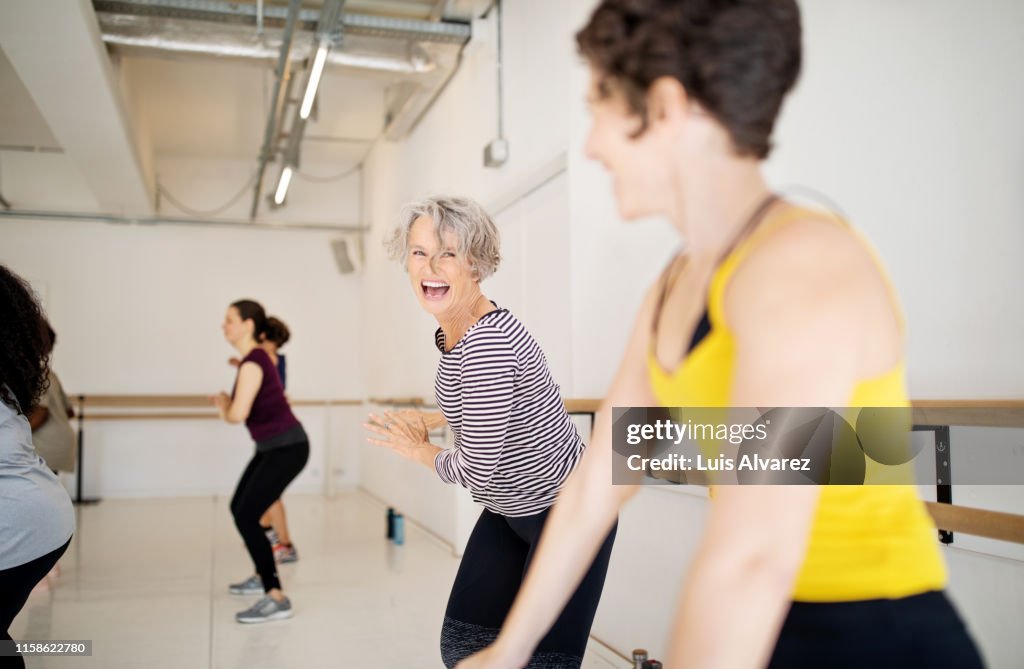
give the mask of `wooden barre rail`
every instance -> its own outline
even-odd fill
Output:
[[[912,400],[912,414],[914,423],[924,425],[945,425],[991,427],[1024,427],[1024,400]],[[597,412],[603,400],[599,398],[570,398],[563,400],[569,412]]]
[[[371,397],[366,400],[368,403],[382,405],[418,406],[423,406],[427,404],[426,399],[419,397],[393,397],[379,398]]]
[[[85,393],[84,398],[94,406],[192,406],[208,404],[207,395],[199,394],[93,394]],[[929,399],[925,400],[913,400],[912,404],[915,410],[957,409],[974,410],[999,409],[1024,411],[1024,400],[993,399],[989,400],[954,400]],[[425,398],[413,396],[402,396],[398,397],[371,397],[366,400],[358,399],[325,399],[297,400],[306,403],[361,404],[365,401],[384,404],[418,404],[425,403]],[[603,398],[566,398],[565,403],[583,410],[595,410],[599,408]],[[84,396],[80,394],[74,397]]]
[[[919,424],[987,426],[1002,426],[1010,420],[1013,427],[1024,427],[1024,400],[932,400],[913,400],[914,421]],[[124,408],[131,407],[209,407],[210,403],[206,395],[84,394],[87,406]],[[366,403],[420,406],[428,403],[423,397],[407,396],[403,397],[371,397],[367,399],[310,399],[294,400],[290,403],[295,406],[332,405],[359,405]],[[603,400],[599,398],[568,398],[563,401],[570,412],[597,412]],[[957,420],[951,423],[949,419]]]
[[[118,412],[109,412],[105,413],[86,413],[82,417],[86,422],[101,421],[158,420],[176,420],[219,419],[219,414],[215,412],[182,412],[178,413],[166,412],[140,412],[136,413]]]
[[[912,402],[913,412],[913,422],[918,425],[936,425],[986,427],[1024,427],[1024,402],[1016,401],[948,401],[921,400]]]
[[[75,396],[82,419],[87,421],[200,420],[219,419],[217,412],[212,410],[204,412],[188,411],[175,412],[167,411],[150,411],[128,412],[123,409],[179,409],[213,408],[210,401],[206,395],[128,395],[106,394],[88,394]],[[302,399],[289,401],[292,407],[318,407],[359,406],[363,404],[363,400],[347,399]],[[119,409],[123,411],[105,411],[110,409]]]
[[[211,403],[207,395],[193,395],[189,394],[175,395],[149,395],[85,394],[73,396],[81,403],[83,397],[86,408],[163,408],[180,407],[184,408],[205,407],[210,407]],[[364,401],[355,399],[301,399],[289,401],[292,406],[317,406],[330,404],[334,406],[361,405]]]
[[[571,398],[563,400],[568,413],[596,413],[599,409],[603,400],[599,398]]]
[[[1024,427],[1024,400],[917,400],[912,402],[913,422],[919,425],[943,425],[985,427]],[[209,408],[210,403],[206,395],[141,395],[89,394],[75,398],[87,410],[82,417],[88,420],[117,421],[128,420],[205,420],[218,418],[217,412],[171,412],[167,411],[131,413],[126,411],[94,412],[96,408],[116,409],[137,408]],[[1024,544],[1024,515],[1020,515],[928,501],[926,506],[939,529],[993,539]],[[292,406],[358,406],[366,403],[405,406],[427,406],[427,401],[419,397],[375,398],[365,400],[349,399],[326,400],[308,399],[291,401]],[[596,414],[603,401],[599,398],[569,398],[564,400],[568,413]]]
[[[1015,514],[933,502],[926,502],[927,508],[939,529],[954,532],[960,532],[976,536],[1024,544],[1024,515]]]
[[[917,400],[912,403],[913,423],[920,425],[944,425],[990,427],[1024,427],[1024,400]],[[98,395],[84,395],[84,409],[107,408],[115,409],[137,408],[207,408],[211,406],[206,395],[127,395],[102,394]],[[406,397],[370,398],[366,400],[352,399],[311,399],[291,400],[291,405],[296,407],[319,406],[358,406],[365,403],[416,407],[429,406],[424,397]],[[211,415],[195,413],[186,414],[156,413],[97,413],[88,411],[85,418],[110,420],[125,419],[156,419],[207,418]],[[597,398],[569,398],[564,400],[567,412],[596,414],[603,400]]]
[[[1024,400],[912,400],[912,421],[919,425],[948,425],[978,427],[1024,427]],[[1024,544],[1024,515],[967,507],[935,502],[926,502],[926,506],[938,529],[1009,542]],[[593,413],[599,410],[602,399],[565,399],[565,406],[570,413]]]
[[[119,409],[132,408],[206,408],[212,406],[208,396],[187,394],[175,395],[163,395],[93,394],[73,395],[80,405],[83,397],[86,409],[105,408],[115,408]],[[372,397],[365,399],[312,399],[290,400],[291,406],[359,406],[367,403],[385,405],[432,406],[427,400],[421,397],[407,396],[409,397]],[[596,412],[601,403],[601,399],[568,399],[564,401],[569,412]]]

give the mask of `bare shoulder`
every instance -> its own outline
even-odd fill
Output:
[[[259,364],[251,360],[249,360],[241,364],[239,368],[239,377],[261,378],[263,374],[263,371]]]
[[[888,302],[889,296],[882,271],[870,250],[853,230],[826,217],[808,213],[807,217],[794,220],[763,235],[737,268],[729,288],[730,296],[745,301],[752,299],[756,301],[784,297],[789,302],[808,300],[816,304],[823,298],[841,297],[850,308],[857,308],[859,300]],[[784,295],[779,294],[778,289],[786,289]]]
[[[747,268],[755,270],[769,264],[787,264],[797,261],[796,268],[826,274],[852,266],[870,267],[877,271],[876,264],[870,251],[852,228],[824,215],[806,211],[806,214],[768,231],[760,237],[744,264]]]
[[[856,351],[868,368],[875,366],[869,360],[897,358],[901,337],[897,307],[883,271],[869,247],[853,230],[825,216],[810,213],[806,216],[764,233],[737,268],[725,296],[727,316],[739,335],[753,333],[755,337],[771,339],[770,334],[803,341],[808,337],[818,338],[823,346],[848,352]]]

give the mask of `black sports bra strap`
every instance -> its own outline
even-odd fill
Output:
[[[651,340],[650,346],[651,350],[655,350],[661,313],[673,278],[682,272],[687,264],[684,257],[680,267],[676,272],[671,271],[679,259],[680,254],[676,253],[670,261],[661,276],[659,292],[652,319]],[[743,226],[740,231],[719,258],[719,264],[734,251],[737,246],[751,233],[764,218],[768,210],[779,198],[775,193],[771,193],[762,200]],[[703,330],[706,325],[707,318],[705,306],[705,314],[698,326],[697,330]],[[695,332],[695,341],[688,342],[687,353],[700,341],[696,339],[697,332]],[[700,332],[700,340],[708,332]]]
[[[736,236],[719,258],[719,264],[727,258],[737,247],[763,220],[767,212],[771,207],[779,198],[775,193],[770,193],[761,202]]]
[[[672,282],[674,265],[680,260],[681,253],[677,252],[671,259],[663,271],[659,279],[659,288],[658,295],[652,319],[652,345],[655,340],[660,320],[661,313],[667,294],[668,287]],[[682,264],[685,268],[685,259]]]

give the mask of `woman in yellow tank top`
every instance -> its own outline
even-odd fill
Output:
[[[554,507],[524,584],[495,644],[459,667],[521,667],[559,612],[635,486],[611,486],[611,406],[823,407],[906,406],[902,320],[888,281],[867,246],[841,222],[773,197],[760,171],[778,111],[797,78],[801,61],[799,10],[793,0],[603,0],[576,39],[591,68],[591,129],[585,150],[612,174],[620,215],[629,220],[660,214],[670,219],[686,246],[647,295],[583,460]],[[943,591],[946,577],[933,526],[912,486],[718,486],[700,544],[686,576],[673,629],[668,669],[715,667],[979,667],[982,659]]]

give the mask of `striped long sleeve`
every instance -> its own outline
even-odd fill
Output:
[[[514,393],[518,364],[514,351],[502,332],[493,326],[481,325],[463,348],[460,362],[459,387],[450,390],[459,394],[462,408],[461,424],[455,448],[444,451],[435,459],[435,466],[442,480],[472,489],[482,490],[487,487],[500,460],[505,443],[515,397]]]
[[[442,354],[435,383],[436,400],[454,434],[454,447],[436,455],[434,466],[441,480],[469,488],[475,500],[494,512],[509,516],[522,516],[540,512],[551,504],[582,454],[584,444],[564,408],[558,385],[552,379],[542,351],[523,325],[505,309],[499,309],[485,315],[446,353],[442,330],[436,332],[436,343]]]

